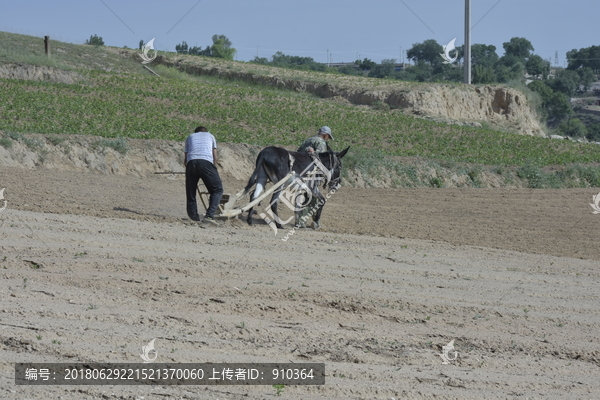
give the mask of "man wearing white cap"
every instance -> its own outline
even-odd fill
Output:
[[[323,153],[328,151],[327,144],[326,142],[333,139],[330,128],[328,126],[324,126],[319,129],[318,134],[305,140],[305,142],[298,148],[297,152],[304,152],[308,153],[312,156],[316,156],[316,153]],[[310,198],[310,203],[305,206],[302,210],[298,228],[306,228],[306,221],[311,210],[317,206],[317,200],[314,196]],[[316,222],[312,225],[314,229],[319,229],[320,227]]]

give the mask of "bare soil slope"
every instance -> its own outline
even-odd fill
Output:
[[[66,170],[1,166],[0,188],[4,187],[8,208],[0,213],[0,349],[0,398],[127,399],[268,399],[277,397],[272,386],[208,386],[74,386],[38,387],[14,385],[14,362],[138,362],[142,347],[155,337],[159,362],[325,362],[327,375],[325,386],[286,386],[280,398],[298,399],[485,398],[596,398],[600,392],[600,340],[598,248],[600,219],[588,204],[597,190],[457,189],[420,189],[402,190],[342,188],[325,207],[322,231],[300,230],[286,241],[258,219],[254,228],[237,219],[206,229],[186,219],[182,177],[115,175]],[[451,365],[442,365],[441,347],[454,338],[459,357]],[[245,184],[224,170],[226,191],[234,192]]]

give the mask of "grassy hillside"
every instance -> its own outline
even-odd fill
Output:
[[[151,138],[181,140],[199,124],[206,125],[219,141],[267,145],[297,145],[323,125],[331,126],[336,139],[331,145],[337,150],[349,145],[353,147],[354,165],[388,157],[422,157],[448,163],[473,163],[490,166],[544,166],[600,162],[599,146],[505,133],[486,129],[442,124],[405,115],[399,110],[379,110],[369,107],[360,107],[305,94],[254,85],[242,82],[206,77],[193,77],[169,68],[159,66],[155,69],[162,77],[151,75],[132,59],[120,57],[118,50],[53,42],[53,56],[49,61],[43,54],[43,39],[0,33],[0,64],[19,62],[75,70],[83,78],[75,84],[0,79],[0,130],[7,132],[60,134],[67,133],[100,135],[106,137]],[[321,79],[327,79],[330,75],[314,73]]]
[[[47,58],[44,53],[44,42],[43,38],[4,32],[0,32],[0,64],[9,62],[48,66],[68,70],[84,70],[97,69],[107,71],[132,72],[140,72],[141,68],[139,63],[129,58],[124,58],[115,51],[111,51],[107,48],[84,45],[79,45],[51,40],[51,57]]]

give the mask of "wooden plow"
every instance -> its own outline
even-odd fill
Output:
[[[244,195],[244,190],[242,190],[235,195],[234,197],[228,196],[228,201],[224,204],[220,217],[228,219],[232,218],[245,212],[259,203],[278,189],[286,183],[289,179],[293,177],[294,172],[292,171],[279,181],[271,186],[268,190],[266,190],[262,193],[257,198],[242,206],[234,208],[235,202]]]
[[[258,197],[255,199],[242,206],[235,207],[235,203],[244,196],[245,189],[243,189],[234,196],[227,194],[223,194],[219,206],[220,214],[214,217],[218,219],[231,219],[247,211],[259,203],[278,189],[284,185],[290,179],[294,176],[294,172],[292,171],[286,175],[286,176],[266,190]],[[206,211],[208,207],[210,193],[206,189],[200,179],[197,191],[201,201]],[[164,175],[169,174],[185,174],[185,172],[155,172],[155,174],[160,174]],[[199,189],[201,184],[204,188],[203,190]]]

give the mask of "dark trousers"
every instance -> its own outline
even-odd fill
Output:
[[[221,199],[223,192],[222,182],[218,173],[217,169],[214,164],[206,160],[199,159],[195,159],[188,162],[186,166],[186,183],[187,211],[188,215],[192,220],[199,221],[200,219],[198,212],[196,194],[198,182],[201,178],[210,195],[209,200],[209,207],[206,212],[205,217],[213,218]]]

